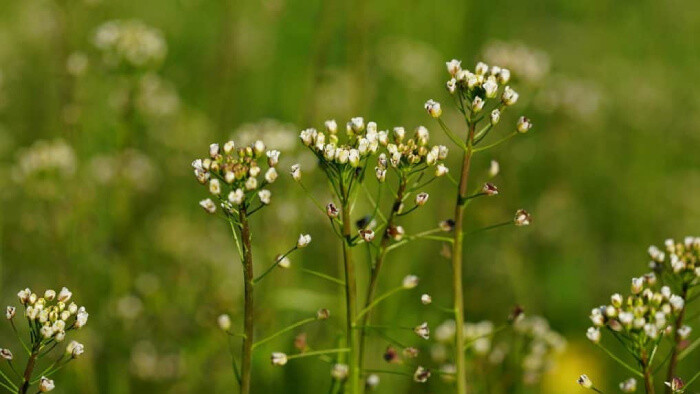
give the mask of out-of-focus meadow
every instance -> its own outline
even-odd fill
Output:
[[[378,122],[379,128],[427,126],[436,140],[450,144],[421,107],[429,97],[442,101],[448,123],[459,124],[445,89],[445,61],[456,57],[470,66],[479,59],[511,68],[522,96],[514,112],[528,114],[536,127],[475,162],[475,169],[485,169],[492,158],[500,161],[499,197],[471,205],[467,227],[481,227],[524,207],[533,214],[533,225],[523,230],[505,229],[472,237],[467,241],[467,320],[504,320],[513,304],[521,304],[528,314],[542,315],[568,340],[568,348],[544,379],[544,391],[554,393],[580,392],[574,380],[584,371],[606,391],[628,376],[585,339],[590,308],[608,301],[609,293],[628,291],[629,279],[646,271],[648,244],[699,233],[700,225],[700,96],[691,81],[699,68],[700,5],[679,1],[488,1],[438,2],[401,1],[271,0],[248,2],[193,0],[9,0],[1,4],[0,21],[0,304],[15,303],[18,289],[68,286],[91,313],[89,325],[78,336],[87,346],[85,357],[57,376],[57,393],[235,392],[235,385],[225,336],[216,326],[216,316],[225,311],[240,319],[241,279],[236,254],[225,225],[204,214],[196,203],[207,194],[193,179],[190,160],[204,156],[211,141],[262,139],[283,153],[280,169],[300,160],[310,181],[323,194],[322,176],[311,171],[314,160],[299,148],[297,131],[335,117],[340,123],[357,114]],[[338,252],[324,218],[286,173],[273,188],[273,206],[256,219],[255,257],[265,265],[294,242],[301,231],[311,233],[315,243],[293,258],[293,263],[336,274]],[[270,331],[324,306],[342,316],[337,289],[291,269],[273,273],[258,293],[260,329]],[[160,31],[167,47],[162,60],[138,72],[114,66],[94,44],[95,32],[104,22],[136,19]],[[327,389],[328,365],[313,359],[277,369],[269,365],[269,351],[290,347],[291,333],[255,356],[255,392],[314,393]],[[422,242],[419,247],[398,252],[386,266],[387,278],[416,273],[437,304],[450,304],[449,263],[440,257],[440,245]],[[395,298],[381,307],[381,320],[410,324],[425,320],[437,326],[445,316],[420,304],[415,295]],[[447,183],[433,182],[430,203],[403,226],[410,230],[423,230],[450,216],[454,197]],[[378,393],[430,392],[430,386],[419,386],[400,377],[385,376]],[[309,327],[308,334],[330,345],[339,322]],[[10,327],[1,326],[0,343],[13,339]],[[457,168],[458,155],[452,155],[449,167]]]

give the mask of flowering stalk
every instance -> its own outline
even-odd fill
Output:
[[[507,84],[510,79],[510,71],[497,66],[490,67],[483,63],[478,63],[473,73],[461,67],[461,62],[456,59],[446,63],[448,71],[452,77],[446,84],[448,92],[454,96],[457,107],[464,117],[467,128],[466,137],[462,139],[454,133],[441,118],[442,112],[441,105],[433,100],[426,102],[425,109],[439,124],[448,137],[463,151],[462,162],[454,212],[454,231],[452,238],[453,302],[456,327],[455,334],[455,358],[457,394],[467,393],[466,359],[464,354],[465,342],[463,327],[465,318],[463,276],[464,215],[467,204],[473,197],[497,194],[497,189],[490,184],[486,184],[482,192],[472,196],[468,195],[471,165],[474,153],[492,148],[506,141],[518,133],[525,133],[533,126],[527,118],[522,117],[518,120],[515,131],[510,135],[484,147],[476,148],[499,121],[503,110],[517,102],[518,94],[507,85],[499,96],[499,86]],[[529,215],[522,210],[516,216],[515,225],[529,225]],[[484,115],[486,103],[496,101],[488,114]],[[484,120],[488,123],[477,131],[478,124]]]
[[[354,328],[354,323],[357,310],[357,292],[356,275],[351,246],[352,239],[351,220],[351,205],[349,201],[345,200],[342,205],[341,210],[343,225],[343,257],[345,273],[346,316],[347,343],[350,350],[349,356],[350,376],[350,393],[360,393],[361,388],[360,383],[359,339],[357,331]],[[341,185],[341,191],[345,187]]]
[[[252,356],[254,336],[254,286],[253,282],[254,278],[253,260],[251,244],[251,238],[246,206],[242,205],[239,211],[239,215],[241,227],[241,239],[243,247],[244,279],[244,333],[242,353],[241,372],[241,394],[250,394],[252,367]]]
[[[671,381],[676,375],[678,360],[679,355],[682,349],[682,343],[684,339],[682,336],[682,329],[684,322],[686,308],[683,308],[679,313],[674,322],[674,334],[672,347],[666,381]],[[687,300],[688,290],[688,284],[683,283],[680,296],[685,300]],[[667,386],[665,390],[666,394],[672,394],[671,388]]]

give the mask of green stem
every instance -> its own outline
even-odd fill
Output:
[[[23,376],[23,382],[21,386],[18,390],[18,394],[26,394],[29,388],[31,379],[32,373],[34,369],[37,358],[41,349],[39,344],[35,344],[32,349],[32,352],[28,360]]]
[[[686,308],[683,308],[678,315],[674,323],[674,340],[672,346],[672,353],[669,361],[669,365],[666,377],[666,381],[670,382],[675,377],[679,355],[681,351],[680,347],[682,340],[679,333],[679,329],[683,326],[683,322],[685,314]],[[681,297],[686,300],[688,293],[688,287],[684,282],[682,289]],[[672,394],[672,391],[670,387],[666,387],[665,392],[668,394]]]
[[[252,353],[254,330],[254,276],[251,237],[248,219],[246,211],[247,206],[242,206],[240,210],[239,215],[241,226],[241,238],[243,246],[244,264],[244,336],[242,350],[241,373],[241,394],[250,394],[251,390],[252,364]]]
[[[347,344],[350,350],[349,360],[350,378],[348,381],[350,394],[361,394],[359,363],[359,351],[358,334],[354,328],[354,323],[356,319],[357,305],[356,273],[351,249],[352,235],[351,223],[352,225],[351,206],[348,200],[350,190],[342,190],[344,195],[342,209],[343,233],[343,255],[345,275],[346,316]]]
[[[637,376],[641,378],[644,378],[644,374],[640,372],[639,371],[623,361],[611,352],[609,350],[598,343],[596,345],[604,351],[614,360],[624,367]]]
[[[308,274],[327,280],[339,285],[345,287],[345,282],[332,276],[321,273],[310,269],[304,268],[300,268],[301,271]]]
[[[378,297],[369,304],[362,310],[357,314],[356,318],[358,319],[368,313],[376,306],[381,302],[386,299],[395,294],[405,289],[401,286],[389,291]]]
[[[349,348],[342,348],[338,349],[334,349],[314,351],[296,354],[287,356],[287,360],[307,357],[315,356],[319,356],[327,354],[331,354],[340,353],[350,352],[352,350]]]
[[[481,147],[474,149],[474,152],[479,152],[487,150],[501,144],[505,142],[513,137],[519,133],[516,131],[491,144]]]

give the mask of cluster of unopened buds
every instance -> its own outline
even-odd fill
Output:
[[[29,321],[36,322],[35,326],[41,336],[46,340],[53,339],[57,342],[62,342],[65,338],[67,330],[82,328],[87,323],[88,317],[88,313],[83,306],[78,306],[75,302],[70,302],[72,294],[65,286],[58,294],[53,290],[46,290],[43,297],[39,297],[28,288],[20,291],[18,295],[20,301],[25,307],[25,315]],[[8,316],[10,316],[10,307],[8,307]]]
[[[211,144],[209,150],[209,157],[195,160],[192,164],[195,176],[199,183],[207,186],[209,191],[226,213],[232,212],[241,206],[248,206],[257,195],[262,207],[271,203],[271,192],[265,187],[277,181],[278,175],[276,168],[279,161],[280,152],[276,150],[266,150],[265,144],[261,141],[256,141],[252,145],[238,148],[233,141],[228,141],[221,147],[217,144]],[[212,198],[200,201],[200,206],[209,213],[216,213],[217,205]],[[262,165],[268,167],[263,170]]]
[[[360,167],[361,161],[378,150],[379,144],[379,133],[375,122],[366,123],[362,117],[354,117],[346,124],[346,142],[341,143],[338,131],[338,126],[335,120],[329,120],[325,122],[325,132],[320,132],[313,128],[303,130],[300,134],[300,138],[304,144],[311,149],[322,162],[332,166],[340,166],[349,165],[354,168]]]
[[[392,132],[384,131],[379,132],[380,137],[379,141],[386,149],[387,153],[381,153],[378,159],[378,163],[375,171],[377,178],[380,182],[384,181],[386,176],[386,172],[389,167],[397,169],[401,171],[410,171],[415,170],[424,166],[435,166],[435,175],[437,178],[446,174],[450,171],[442,162],[447,158],[448,152],[448,148],[443,145],[428,146],[429,138],[429,130],[423,126],[419,126],[416,130],[413,138],[405,139],[406,130],[402,127],[395,127]]]
[[[20,376],[21,380],[18,385],[5,375],[0,375],[2,386],[14,392],[25,394],[31,385],[37,384],[39,392],[45,392],[52,391],[55,387],[54,381],[46,377],[60,369],[72,360],[80,357],[84,352],[84,346],[76,341],[70,341],[66,347],[64,352],[52,366],[42,373],[48,375],[33,379],[32,374],[37,359],[48,356],[57,345],[65,340],[68,332],[79,329],[85,326],[89,315],[84,307],[72,302],[72,292],[64,287],[58,293],[50,289],[45,291],[41,297],[27,288],[19,291],[17,295],[20,302],[24,307],[24,316],[29,325],[30,335],[30,340],[28,344],[23,341],[15,323],[17,315],[17,309],[13,306],[7,306],[5,316],[21,342],[22,346],[29,356],[24,376]],[[6,348],[0,348],[0,357],[8,362],[14,371],[15,357],[11,350]]]

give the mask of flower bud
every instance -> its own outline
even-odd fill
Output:
[[[316,316],[318,320],[327,320],[330,316],[330,312],[328,309],[324,308],[318,310]]]
[[[614,307],[619,308],[622,306],[623,298],[621,294],[617,293],[616,293],[611,296],[611,303]]]
[[[580,376],[577,381],[579,385],[580,385],[584,388],[585,388],[589,389],[593,387],[593,383],[592,382],[588,377],[588,376],[584,374]]]
[[[219,153],[219,144],[215,143],[211,143],[209,147],[209,153],[211,158],[213,159],[217,157]]]
[[[309,245],[311,241],[311,236],[308,234],[300,234],[299,239],[298,237],[297,247],[299,248],[303,248]]]
[[[220,183],[218,179],[211,179],[209,182],[209,192],[214,195],[219,195],[221,192],[221,188]]]
[[[494,109],[490,114],[490,123],[493,125],[495,125],[499,123],[501,114],[499,110],[498,109]]]
[[[601,334],[599,329],[595,327],[589,327],[586,333],[587,338],[594,343],[599,343],[601,338]]]
[[[71,298],[72,296],[72,292],[64,286],[59,293],[58,296],[58,301],[64,303],[68,302]]]
[[[509,82],[511,75],[510,70],[503,68],[502,68],[498,74],[498,82],[502,84],[505,84]]]
[[[331,134],[336,134],[338,130],[337,122],[333,119],[329,120],[326,120],[324,123],[326,131]]]
[[[290,173],[295,181],[300,181],[301,177],[301,169],[299,164],[293,164],[290,169]]]
[[[445,175],[449,172],[449,168],[445,166],[445,165],[441,163],[436,166],[435,175],[436,177],[440,177]]]
[[[42,376],[39,383],[39,391],[42,392],[47,392],[52,391],[55,387],[54,381],[49,379],[46,377]]]
[[[264,177],[267,183],[274,183],[278,177],[278,173],[274,167],[270,167],[266,172]]]
[[[373,390],[379,385],[380,381],[380,377],[376,374],[369,374],[366,379],[365,384],[368,389]]]
[[[517,92],[516,92],[508,86],[506,86],[502,94],[501,99],[503,103],[507,106],[511,106],[515,104],[517,101],[519,96]]]
[[[456,91],[457,85],[457,81],[455,78],[451,78],[451,79],[447,81],[446,86],[447,89],[450,94],[454,94]]]
[[[334,364],[332,367],[331,372],[331,376],[334,380],[343,381],[347,379],[349,373],[349,369],[348,365],[344,364]]]
[[[669,382],[665,382],[665,385],[669,387],[673,393],[682,393],[685,386],[685,384],[681,378],[677,377],[673,377],[671,381]]]
[[[403,280],[402,285],[404,289],[411,289],[415,288],[418,284],[419,283],[419,279],[417,276],[413,275],[407,275]]]
[[[439,225],[440,229],[445,232],[449,232],[453,230],[455,226],[455,221],[452,219],[448,219],[440,222]]]
[[[488,73],[488,69],[489,69],[488,65],[482,62],[478,62],[475,68],[475,74],[480,75],[484,75]]]
[[[428,294],[423,294],[421,297],[421,303],[424,305],[428,305],[432,303],[432,297]]]
[[[278,254],[275,259],[275,263],[276,262],[278,267],[283,268],[285,269],[290,267],[291,266],[291,262],[287,255],[285,256],[281,254]]]
[[[84,345],[76,341],[71,341],[66,348],[66,353],[70,355],[74,359],[76,359],[80,357],[84,352]]]
[[[326,212],[328,217],[331,218],[337,218],[339,215],[339,211],[335,205],[335,204],[331,202],[326,205]]]
[[[287,363],[288,359],[286,354],[281,352],[273,352],[271,355],[271,361],[272,365],[277,366],[283,366]]]
[[[225,143],[223,147],[224,153],[231,155],[230,154],[234,152],[235,146],[235,142],[233,141],[229,141]]]
[[[386,178],[386,169],[384,168],[379,167],[375,167],[375,174],[379,182],[384,182]]]
[[[500,166],[497,160],[491,160],[489,169],[488,173],[489,177],[493,178],[499,174],[500,170]]]
[[[485,183],[483,187],[482,186],[482,191],[485,195],[490,196],[497,195],[498,193],[498,189],[494,184],[490,183]]]
[[[271,193],[268,189],[263,189],[258,192],[258,196],[262,204],[266,205],[270,204],[271,200]]]
[[[44,294],[44,298],[48,301],[50,301],[54,300],[56,296],[56,292],[54,290],[48,289],[50,290],[46,290]]]
[[[640,278],[632,278],[631,291],[635,295],[640,293],[641,292],[643,288],[644,282],[643,278],[639,277]]]
[[[485,83],[482,86],[485,92],[485,96],[488,98],[495,98],[497,95],[498,85],[494,77],[489,77]]]
[[[472,102],[471,107],[472,112],[476,113],[480,112],[483,108],[485,104],[484,100],[480,97],[476,96]]]
[[[692,330],[692,329],[690,326],[684,325],[678,329],[677,332],[679,336],[682,340],[684,340],[688,338]]]

